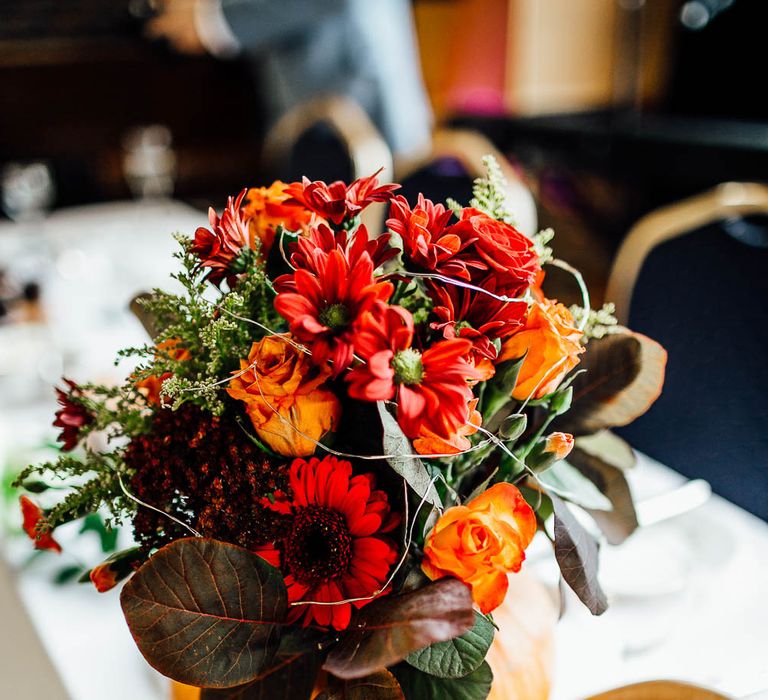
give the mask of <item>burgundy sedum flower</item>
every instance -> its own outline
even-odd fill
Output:
[[[63,381],[67,384],[69,390],[56,389],[60,408],[55,414],[54,426],[62,429],[58,439],[64,451],[71,451],[76,447],[80,439],[80,432],[83,427],[92,423],[94,418],[91,412],[78,400],[82,395],[82,389],[73,381],[65,378]]]

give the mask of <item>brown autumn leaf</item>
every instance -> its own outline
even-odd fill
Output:
[[[638,521],[630,490],[623,470],[611,464],[599,457],[579,448],[577,444],[568,457],[569,463],[577,469],[605,495],[612,504],[612,511],[586,509],[605,535],[608,542],[613,545],[620,544],[638,528]]]
[[[574,378],[572,407],[568,412],[557,418],[554,424],[556,429],[577,436],[592,434],[602,429],[626,425],[647,411],[660,394],[664,379],[667,355],[663,347],[646,336],[621,328],[620,331],[589,342],[579,367],[587,371]]]
[[[337,677],[348,679],[364,677],[399,662],[412,652],[436,642],[447,641],[467,632],[475,624],[470,589],[458,579],[446,577],[408,594],[382,598],[361,609],[344,635],[330,653],[323,668]]]
[[[256,677],[271,659],[277,646],[279,627],[285,618],[287,607],[287,596],[281,573],[257,555],[243,548],[206,538],[187,538],[175,541],[159,550],[133,576],[121,592],[121,604],[133,637],[148,663],[161,673],[177,681],[193,686],[227,688],[245,683]]]
[[[406,700],[403,692],[396,678],[388,670],[382,670],[362,678],[344,680],[329,676],[328,689],[322,692],[315,700]]]
[[[598,542],[582,526],[559,497],[550,493],[554,509],[554,525],[555,555],[563,578],[593,615],[600,615],[608,608],[607,599],[597,579],[598,567]]]

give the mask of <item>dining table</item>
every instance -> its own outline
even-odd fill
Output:
[[[594,618],[559,581],[557,566],[546,537],[536,536],[523,569],[536,578],[562,603],[562,614],[555,628],[551,700],[574,700],[636,681],[675,679],[711,688],[733,698],[756,697],[768,687],[768,524],[743,510],[641,453],[626,476],[646,522],[620,546],[601,546],[600,580],[611,605],[606,613]],[[148,343],[144,329],[128,308],[130,298],[168,282],[178,244],[172,233],[191,235],[208,221],[206,213],[179,201],[162,199],[108,203],[58,210],[36,223],[0,223],[0,268],[24,259],[31,273],[40,273],[41,319],[29,323],[0,325],[0,473],[4,481],[26,463],[51,455],[55,430],[50,424],[55,405],[52,385],[61,374],[76,380],[121,381],[131,370],[130,363],[114,364],[117,349]],[[28,540],[20,534],[17,500],[7,494],[0,501],[0,600],[0,697],[84,700],[160,700],[169,697],[168,681],[150,668],[137,650],[121,612],[117,589],[100,595],[91,585],[55,582],[63,567],[97,563],[103,557],[97,537],[80,536],[77,522],[56,529],[64,551],[60,556],[35,555]],[[671,494],[695,493],[690,508],[670,508]],[[121,529],[120,543],[130,544],[130,534]]]

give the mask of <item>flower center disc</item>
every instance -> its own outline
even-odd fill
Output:
[[[319,506],[312,505],[300,509],[295,516],[292,531],[284,545],[284,560],[289,570],[300,583],[312,587],[320,583],[337,578],[347,571],[351,558],[351,548],[352,540],[344,516],[336,511]]]
[[[408,385],[420,383],[423,378],[424,371],[420,352],[411,348],[397,352],[392,359],[391,365],[395,373],[395,381],[399,383]]]
[[[345,305],[336,303],[329,305],[319,314],[319,322],[333,330],[338,330],[344,328],[349,324],[350,318],[349,312]]]

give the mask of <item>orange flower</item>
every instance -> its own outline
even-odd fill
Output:
[[[538,399],[556,390],[563,379],[579,362],[579,354],[585,350],[580,341],[582,333],[576,326],[572,315],[565,306],[554,301],[545,299],[543,302],[535,301],[529,310],[525,325],[502,344],[501,352],[497,362],[525,357],[512,393],[513,398],[519,401],[524,401],[529,397]]]
[[[261,242],[262,258],[268,257],[275,238],[277,228],[280,224],[287,230],[293,232],[306,231],[314,214],[298,203],[288,204],[284,203],[291,197],[286,192],[288,185],[278,180],[268,187],[254,188],[249,189],[247,193],[247,202],[244,207],[244,213],[249,219],[248,225],[252,244],[257,237]]]
[[[96,588],[98,592],[103,593],[113,588],[118,583],[117,572],[112,566],[111,562],[107,561],[95,567],[90,571],[89,578]]]
[[[23,529],[33,542],[36,549],[45,550],[52,550],[60,553],[62,551],[61,547],[52,536],[50,528],[47,525],[47,519],[42,509],[30,499],[26,496],[20,496],[20,503],[23,519]]]
[[[503,482],[495,485],[465,505],[450,508],[440,518],[427,538],[424,549],[423,571],[430,579],[435,580],[449,575],[460,579],[471,588],[474,601],[484,614],[492,611],[503,602],[508,586],[507,574],[519,571],[525,558],[524,551],[530,543],[536,531],[536,519],[533,511],[515,486]]]
[[[323,386],[332,371],[328,365],[317,366],[313,364],[309,355],[294,348],[288,335],[268,336],[253,344],[247,360],[241,360],[241,370],[230,382],[229,395],[246,403],[246,410],[259,438],[278,454],[297,457],[311,455],[315,450],[317,441],[336,427],[340,419],[341,405],[335,394]]]
[[[172,376],[171,372],[167,372],[161,375],[151,375],[136,382],[136,386],[145,397],[149,404],[157,406],[161,406],[161,398],[160,396],[163,382]],[[156,347],[157,350],[156,355],[160,356],[164,355],[176,361],[185,361],[191,359],[191,353],[186,349],[179,346],[181,341],[177,338],[173,338],[160,343]]]
[[[457,454],[467,450],[472,446],[467,436],[475,433],[482,422],[481,414],[476,409],[479,399],[474,399],[469,402],[469,419],[467,423],[459,428],[449,439],[441,437],[430,430],[427,424],[422,424],[419,434],[413,443],[414,449],[421,455],[438,454]]]
[[[555,432],[547,436],[544,447],[544,452],[554,455],[556,461],[564,459],[569,455],[574,445],[574,440],[573,435],[561,432]]]

